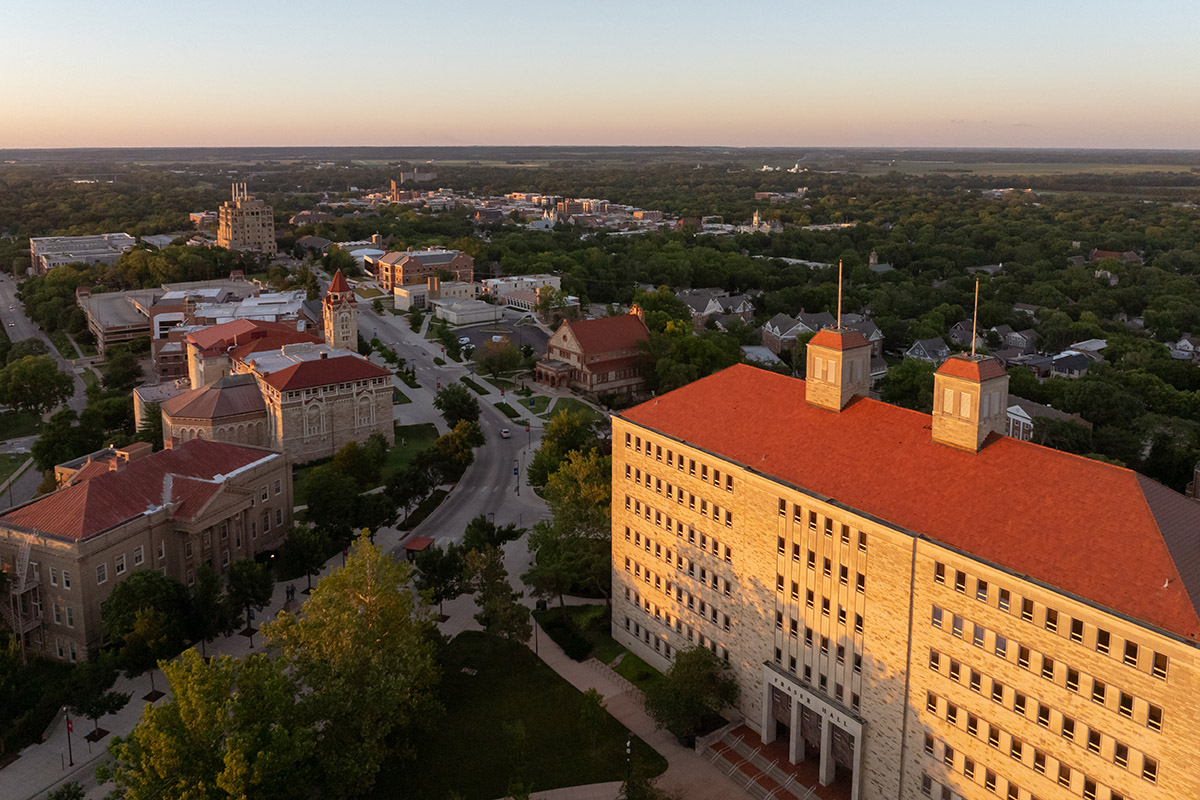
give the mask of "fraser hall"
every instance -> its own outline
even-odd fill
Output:
[[[935,374],[933,414],[924,414],[868,399],[870,344],[855,330],[833,328],[818,333],[807,346],[807,381],[738,365],[628,410],[613,419],[613,635],[635,654],[664,671],[681,648],[702,645],[730,664],[741,691],[735,710],[759,746],[773,748],[792,764],[807,765],[835,797],[879,799],[1134,800],[1200,798],[1200,504],[1195,486],[1185,496],[1127,469],[1003,436],[1009,377],[993,357],[953,356]]]

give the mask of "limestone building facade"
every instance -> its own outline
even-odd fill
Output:
[[[67,662],[85,659],[103,643],[99,608],[119,582],[137,570],[156,569],[191,586],[202,563],[223,574],[232,562],[280,546],[292,522],[292,473],[285,455],[258,448],[197,439],[152,454],[146,445],[103,451],[58,467],[61,489],[11,509],[0,515],[0,565],[7,576],[0,612],[26,651]]]
[[[232,250],[244,250],[257,252],[269,257],[275,257],[277,250],[272,207],[248,194],[246,184],[233,184],[231,199],[222,204],[218,211],[217,246]]]
[[[368,259],[367,263],[372,270],[385,293],[392,293],[395,287],[426,283],[429,277],[446,277],[450,280],[470,283],[474,281],[473,258],[462,251],[441,249],[411,250],[387,253],[375,259]]]
[[[808,344],[808,382],[738,365],[622,413],[613,419],[613,636],[640,657],[665,670],[681,647],[703,645],[731,664],[742,692],[735,710],[763,743],[785,742],[788,761],[811,763],[820,781],[854,800],[941,798],[1040,800],[1200,797],[1200,699],[1200,503],[1128,470],[1004,437],[1008,378],[995,359],[954,356],[937,371],[933,417],[865,399],[863,363],[869,363],[869,343],[854,330],[823,330]]]

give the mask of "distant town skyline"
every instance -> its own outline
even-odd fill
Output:
[[[631,145],[1159,148],[1200,150],[1200,124],[1193,33],[1200,28],[1200,6],[1176,0],[977,4],[922,0],[901,4],[862,0],[842,4],[670,2],[555,6],[526,1],[399,4],[367,2],[334,8],[325,3],[213,3],[203,8],[129,0],[101,5],[70,0],[8,8],[0,35],[0,72],[9,78],[1,93],[0,148],[53,147],[248,146]]]

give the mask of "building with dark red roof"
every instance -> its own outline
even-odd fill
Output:
[[[224,574],[232,562],[278,546],[291,526],[292,474],[286,456],[264,449],[197,438],[153,454],[147,444],[100,451],[58,467],[59,490],[0,513],[0,564],[7,577],[2,615],[26,651],[63,660],[85,659],[101,642],[100,607],[115,585],[136,570],[155,569],[191,587],[202,564]]]
[[[607,394],[634,394],[641,390],[644,382],[639,345],[648,338],[648,331],[641,317],[636,313],[588,320],[563,322],[548,342],[546,356],[536,364],[535,379],[554,387],[566,387],[595,396]]]
[[[759,741],[729,745],[770,748],[783,775],[807,759],[820,782],[852,800],[932,797],[1100,798],[1199,797],[1200,707],[1200,503],[1127,469],[1007,437],[1008,377],[994,358],[952,355],[935,374],[933,414],[913,412],[866,398],[869,344],[850,329],[829,329],[809,341],[806,382],[740,364],[633,408],[613,420],[613,636],[644,660],[664,670],[683,647],[702,645],[730,664],[741,690],[734,712]]]

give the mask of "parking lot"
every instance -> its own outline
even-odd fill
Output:
[[[547,333],[534,324],[517,324],[517,320],[507,317],[499,322],[485,323],[475,326],[456,328],[454,332],[456,337],[470,339],[471,344],[477,347],[491,340],[493,336],[500,335],[507,336],[513,345],[520,347],[530,344],[538,358],[545,354],[549,337]]]

